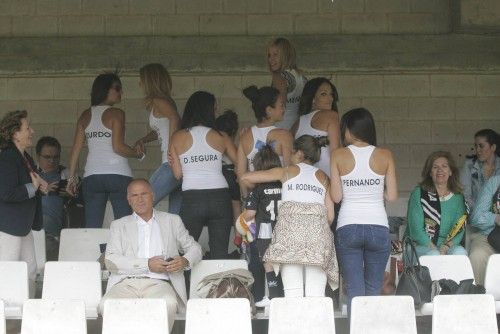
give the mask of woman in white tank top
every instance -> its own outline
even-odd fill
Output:
[[[280,91],[280,95],[286,102],[286,111],[282,120],[277,123],[277,127],[289,130],[298,118],[299,101],[302,91],[307,80],[298,69],[296,63],[296,54],[295,49],[291,43],[285,38],[279,37],[270,42],[267,49],[268,67],[272,75],[272,87],[276,88]]]
[[[252,108],[255,114],[257,120],[257,124],[241,134],[238,149],[238,175],[241,175],[248,170],[253,171],[253,158],[260,148],[269,143],[280,157],[283,166],[289,166],[291,153],[293,138],[288,130],[276,128],[274,125],[277,121],[282,119],[284,112],[284,102],[277,89],[270,87],[262,87],[259,89],[255,86],[249,86],[243,90],[243,94],[252,102]],[[248,189],[240,185],[243,196],[247,195]]]
[[[91,94],[91,108],[85,110],[78,119],[69,165],[70,175],[67,188],[69,193],[74,194],[76,190],[76,169],[79,155],[86,139],[89,152],[88,152],[82,188],[85,207],[85,219],[87,228],[102,228],[106,204],[109,198],[112,206],[115,220],[132,213],[126,197],[128,183],[132,180],[132,173],[126,158],[141,158],[145,155],[141,150],[132,148],[124,142],[125,132],[125,115],[124,111],[113,106],[121,101],[122,87],[119,77],[113,73],[100,74],[93,82]]]
[[[333,203],[329,194],[329,178],[325,173],[312,165],[319,160],[321,146],[325,144],[325,139],[318,139],[308,135],[304,135],[295,140],[291,166],[275,168],[268,170],[245,173],[241,178],[241,182],[251,187],[256,183],[282,181],[282,203],[279,207],[278,214],[278,221],[274,230],[271,244],[264,255],[264,261],[279,266],[283,282],[285,297],[318,296],[324,296],[327,280],[334,290],[338,285],[338,269],[333,242],[333,235],[329,227],[334,217]]]
[[[376,148],[376,134],[374,120],[369,111],[363,108],[357,108],[345,113],[341,120],[341,134],[343,142],[347,147],[338,149],[333,152],[331,166],[331,189],[332,199],[337,203],[342,202],[338,219],[336,234],[336,239],[337,254],[341,271],[346,283],[348,300],[348,312],[350,317],[350,305],[353,297],[368,295],[379,295],[382,287],[384,274],[390,251],[390,241],[387,216],[385,211],[384,200],[393,201],[397,200],[397,187],[394,160],[389,149]]]
[[[149,181],[153,190],[154,196],[154,205],[161,201],[165,196],[169,195],[169,213],[179,214],[181,202],[180,182],[174,176],[168,160],[168,152],[169,142],[172,134],[178,130],[180,125],[180,119],[175,102],[171,97],[172,81],[170,75],[163,65],[155,63],[144,65],[140,70],[140,84],[145,94],[145,108],[150,111],[149,118],[149,125],[152,130],[143,137],[136,141],[135,147],[144,151],[144,144],[158,140],[162,154],[162,163],[151,176]]]
[[[300,101],[299,110],[300,118],[293,126],[291,130],[292,134],[297,138],[306,134],[316,137],[327,137],[329,141],[329,145],[322,147],[320,159],[315,165],[330,176],[330,161],[331,151],[340,147],[340,132],[338,110],[337,106],[338,94],[334,85],[327,78],[319,77],[306,82]]]
[[[215,111],[216,101],[214,96],[207,92],[198,91],[191,95],[186,104],[181,123],[181,129],[172,136],[170,147],[171,164],[174,174],[178,179],[182,178],[182,199],[180,215],[187,229],[194,239],[198,240],[205,224],[208,228],[210,253],[210,259],[220,259],[227,258],[230,231],[232,226],[232,209],[231,198],[226,180],[222,173],[222,157],[225,153],[232,162],[236,161],[236,149],[230,137],[224,133],[214,130],[215,124]]]

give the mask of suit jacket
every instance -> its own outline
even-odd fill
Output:
[[[31,177],[27,168],[22,154],[14,145],[5,149],[0,152],[0,231],[15,236],[26,236],[32,229],[39,230],[43,227],[41,196],[38,190],[34,197],[30,198],[25,184],[32,183]],[[25,157],[31,164],[33,169],[36,166],[32,158],[25,152]]]
[[[110,227],[110,238],[106,247],[105,263],[107,268],[111,273],[109,280],[108,288],[115,284],[127,276],[138,276],[147,274],[149,272],[148,263],[148,259],[137,257],[138,249],[138,231],[136,218],[132,215],[113,221]],[[202,252],[201,247],[189,234],[179,216],[155,210],[154,213],[160,228],[166,254],[170,257],[174,257],[179,255],[179,251],[182,251],[184,257],[188,260],[191,267],[197,263],[202,259]],[[187,296],[184,276],[182,270],[181,272],[169,273],[170,281],[180,300],[179,306],[182,310],[187,302]]]

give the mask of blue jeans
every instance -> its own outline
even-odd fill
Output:
[[[82,184],[85,212],[85,228],[101,228],[103,223],[107,201],[110,200],[113,210],[114,218],[117,219],[131,214],[132,212],[127,200],[127,188],[133,177],[114,174],[94,174],[84,178]]]
[[[390,253],[390,239],[389,230],[386,226],[375,225],[351,224],[340,227],[336,232],[335,242],[338,261],[346,285],[348,302],[348,311],[349,317],[352,298],[359,296],[379,295],[383,284],[384,273]]]
[[[182,200],[181,183],[180,181],[176,179],[170,166],[168,162],[166,162],[161,165],[158,168],[151,176],[149,181],[153,190],[154,196],[154,205],[161,201],[165,196],[169,195],[169,212],[175,214],[179,214]]]

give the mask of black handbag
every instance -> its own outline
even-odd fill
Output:
[[[396,291],[396,295],[408,295],[413,297],[415,307],[419,307],[426,303],[431,302],[431,290],[432,282],[428,268],[420,264],[413,241],[409,238],[405,238],[404,243],[403,257],[404,261],[404,268],[399,281]]]
[[[494,229],[488,235],[487,240],[488,242],[497,253],[500,253],[500,227],[497,225],[495,225]]]

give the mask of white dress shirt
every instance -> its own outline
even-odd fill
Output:
[[[137,253],[139,258],[144,258],[148,259],[154,256],[161,256],[166,255],[164,250],[167,248],[164,246],[159,225],[156,219],[154,211],[151,219],[147,222],[134,212],[133,215],[137,222],[138,234],[138,251]],[[168,273],[155,273],[150,271],[144,276],[157,279],[169,280],[169,276]]]

